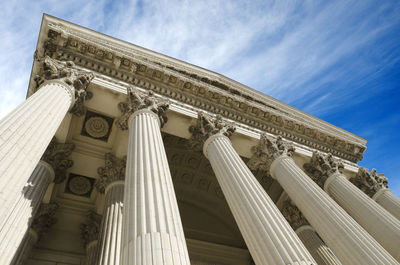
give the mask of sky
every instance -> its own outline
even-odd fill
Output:
[[[226,1],[211,0],[183,1],[176,0],[158,1],[121,1],[89,0],[83,1],[69,0],[61,1],[25,0],[17,1],[9,0],[0,2],[2,13],[0,23],[0,119],[25,99],[35,49],[43,12],[94,30],[217,72],[355,134],[368,140],[364,159],[358,164],[370,169],[375,168],[389,178],[389,188],[400,197],[400,2],[384,0],[376,1],[309,1],[284,1]]]

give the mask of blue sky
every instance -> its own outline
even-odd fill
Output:
[[[25,99],[32,61],[43,12],[156,51],[220,73],[311,114],[367,139],[367,150],[360,164],[370,169],[374,167],[389,178],[389,185],[396,195],[400,196],[400,78],[400,2],[383,0],[377,1],[254,1],[180,1],[176,0],[160,1],[73,1],[2,1],[0,5],[2,12],[0,19],[0,116],[1,118]]]

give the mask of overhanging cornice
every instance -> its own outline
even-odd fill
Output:
[[[280,135],[285,138],[324,152],[330,152],[337,156],[353,162],[360,160],[365,149],[366,140],[272,98],[221,75],[207,70],[178,60],[90,30],[50,16],[44,15],[37,48],[38,56],[48,55],[74,61],[78,65],[98,73],[147,89],[152,90],[159,94],[226,117],[233,120],[276,135]],[[37,69],[34,64],[28,94],[33,93],[34,83],[32,79]]]

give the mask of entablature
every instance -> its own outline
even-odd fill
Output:
[[[93,83],[105,86],[118,93],[125,93],[126,87],[130,85],[146,90],[150,90],[163,97],[167,97],[173,102],[171,109],[189,116],[197,116],[196,112],[200,110],[220,115],[238,124],[247,131],[251,131],[258,136],[262,132],[267,132],[273,135],[279,135],[302,146],[330,153],[351,162],[355,163],[360,160],[365,149],[366,140],[327,123],[225,77],[207,70],[156,53],[46,15],[45,14],[40,35],[36,55],[40,57],[46,55],[61,59],[74,61],[76,65],[94,72],[96,77]],[[34,83],[31,77],[28,95],[34,93]],[[32,78],[37,67],[34,64]]]

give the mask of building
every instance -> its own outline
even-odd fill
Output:
[[[270,264],[400,264],[400,200],[387,189],[387,179],[381,174],[356,166],[366,148],[366,140],[278,101],[221,75],[90,30],[44,14],[26,101],[0,121],[0,264],[68,264],[72,265],[83,264],[221,265]]]

